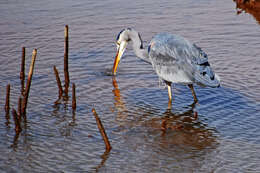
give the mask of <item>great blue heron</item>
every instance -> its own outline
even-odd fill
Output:
[[[198,100],[193,87],[193,82],[203,86],[216,87],[220,87],[220,79],[217,74],[214,73],[208,61],[207,54],[199,47],[191,43],[183,37],[166,33],[160,33],[154,36],[147,48],[144,48],[141,37],[139,33],[133,29],[129,28],[122,30],[118,35],[116,40],[117,46],[117,53],[115,59],[112,73],[115,75],[120,60],[124,52],[128,42],[132,41],[135,54],[141,59],[147,63],[152,64],[153,68],[159,77],[164,80],[168,87],[169,103],[171,104],[172,100],[171,87],[171,83],[179,83],[186,84],[191,89],[195,104]]]

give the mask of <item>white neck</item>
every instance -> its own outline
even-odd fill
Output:
[[[150,64],[151,64],[148,54],[148,50],[146,49],[144,49],[142,41],[140,36],[138,32],[132,29],[128,33],[129,38],[131,39],[133,43],[132,45],[135,53],[137,57],[138,57],[144,61]]]

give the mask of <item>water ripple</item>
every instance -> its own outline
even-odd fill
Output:
[[[203,0],[195,3],[191,1],[134,1],[128,4],[118,0],[78,2],[49,1],[35,1],[15,2],[10,1],[0,2],[1,19],[0,24],[0,71],[0,111],[2,115],[0,119],[0,172],[119,172],[235,172],[256,172],[260,170],[259,165],[260,157],[256,154],[260,151],[259,118],[259,63],[259,25],[246,14],[236,16],[235,5],[232,1],[228,2],[218,1],[207,2]],[[168,91],[163,87],[151,66],[139,60],[129,46],[120,64],[116,78],[111,75],[116,48],[115,40],[119,31],[126,27],[132,27],[139,31],[146,47],[154,34],[164,31],[183,35],[203,48],[208,54],[212,66],[222,79],[222,87],[214,89],[194,86],[200,103],[195,105],[188,86],[174,85],[172,89],[174,98],[171,110],[168,110]],[[27,123],[22,123],[23,130],[19,136],[15,135],[12,114],[7,127],[4,112],[5,90],[6,84],[11,83],[11,108],[17,108],[18,97],[20,96],[20,83],[19,74],[21,50],[22,46],[26,46],[26,74],[28,73],[32,50],[37,47],[38,51],[31,88],[27,113]],[[53,70],[54,64],[59,71],[61,79],[64,84],[63,65],[64,25],[69,24],[70,41],[69,60],[70,81],[76,84],[77,108],[73,113],[71,105],[71,87],[68,101],[62,101],[59,105],[54,104],[58,97],[58,90]],[[91,110],[95,108],[105,128],[113,148],[109,153],[105,151],[105,147]]]

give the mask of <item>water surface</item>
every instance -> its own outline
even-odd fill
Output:
[[[151,172],[260,172],[260,119],[260,90],[259,86],[260,52],[260,26],[250,14],[236,14],[236,4],[230,0],[211,1],[201,0],[153,1],[149,0],[128,2],[116,0],[100,1],[35,1],[28,0],[21,2],[12,0],[0,2],[0,113],[0,168],[1,172]],[[154,34],[161,32],[170,32],[184,36],[201,47],[209,56],[212,66],[222,79],[222,87],[214,89],[194,86],[200,103],[192,106],[192,96],[187,86],[173,85],[174,98],[171,112],[167,109],[168,95],[150,65],[138,60],[129,46],[119,67],[116,79],[109,75],[112,68],[116,49],[115,39],[119,31],[126,27],[131,27],[140,32],[146,46]],[[38,52],[29,100],[26,124],[17,140],[15,134],[13,121],[7,126],[4,111],[5,90],[6,84],[11,83],[11,107],[16,109],[20,90],[19,74],[21,49],[24,45],[26,49],[26,72],[28,72],[32,49],[37,48]],[[77,98],[77,109],[73,114],[70,101],[58,105],[53,104],[59,95],[52,67],[56,65],[63,80],[63,44],[64,27],[67,23],[69,25],[70,39],[69,66],[71,81],[76,84]],[[108,154],[106,151],[91,110],[94,106],[104,125],[113,148]],[[162,131],[162,126],[167,129]]]

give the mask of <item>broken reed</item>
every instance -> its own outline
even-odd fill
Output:
[[[69,48],[69,38],[68,29],[68,25],[66,25],[64,31],[64,79],[65,83],[64,88],[65,86],[64,91],[62,85],[62,84],[60,79],[58,70],[57,69],[55,65],[53,68],[56,78],[57,84],[59,91],[59,99],[53,103],[57,104],[59,103],[62,96],[63,96],[63,100],[67,101],[68,99],[68,92],[70,83],[69,74],[68,56]],[[75,85],[73,82],[72,87],[72,108],[75,112],[76,106],[76,98],[75,89]]]
[[[10,107],[10,85],[9,83],[6,87],[6,97],[5,110],[6,114],[5,115],[6,120],[6,124],[7,126],[10,122],[9,121],[10,117],[9,113]]]
[[[15,125],[15,129],[16,133],[18,133],[22,131],[20,124],[20,119],[18,115],[17,114],[16,110],[14,109],[12,109],[13,118]]]
[[[76,93],[75,89],[76,87],[74,82],[72,85],[72,108],[75,112],[76,106]]]
[[[31,81],[33,74],[34,66],[36,58],[37,53],[37,49],[33,50],[32,58],[28,75],[27,83],[26,84],[26,88],[24,88],[25,72],[24,74],[25,68],[25,47],[22,47],[21,66],[20,76],[21,84],[21,95],[23,96],[23,100],[20,96],[18,102],[18,115],[15,109],[13,109],[13,116],[16,123],[20,126],[21,116],[23,116],[25,120],[26,118],[26,111],[29,94],[30,91]],[[68,96],[68,90],[70,81],[69,78],[68,57],[69,46],[68,25],[65,26],[64,34],[65,38],[64,47],[64,67],[65,87],[65,95]],[[10,100],[9,102],[10,94],[10,84],[7,85],[5,110],[6,112],[6,119],[9,120]],[[59,90],[59,98],[61,98],[63,94],[63,91],[58,71],[54,65],[54,70],[56,77],[57,83]],[[76,98],[75,89],[75,85],[73,82],[73,91],[72,96],[73,94],[72,107],[74,111],[76,108]],[[16,131],[19,131],[19,128],[17,124],[16,127]]]
[[[105,130],[99,117],[94,108],[93,107],[92,111],[97,123],[97,125],[102,136],[105,144],[106,146],[106,151],[110,151],[112,148],[110,144],[109,140],[106,134]]]
[[[10,106],[10,85],[9,83],[6,87],[6,97],[5,110],[7,112],[9,112]]]
[[[32,76],[33,74],[34,66],[36,58],[37,53],[37,49],[34,49],[32,54],[32,58],[29,71],[28,76],[27,82],[25,90],[24,97],[22,103],[22,115],[24,116],[26,115],[26,111],[27,105],[29,94],[31,83]]]
[[[61,81],[59,75],[59,73],[55,65],[54,64],[53,68],[56,78],[58,89],[59,87],[59,100],[62,96],[63,92]]]
[[[25,47],[22,47],[22,51],[21,64],[20,78],[21,82],[21,93],[23,96],[24,90],[24,86],[25,72],[24,74],[25,68]]]
[[[25,47],[23,47],[22,50],[21,70],[20,74],[21,84],[21,95],[18,100],[18,115],[15,109],[12,109],[12,113],[14,122],[15,124],[15,128],[16,134],[19,134],[20,133],[22,129],[20,124],[21,122],[21,116],[23,116],[25,121],[26,121],[26,111],[27,103],[29,95],[30,88],[34,67],[35,62],[37,53],[37,49],[34,49],[32,54],[32,58],[28,75],[28,77],[25,92],[24,89],[24,81],[25,77],[24,73],[25,59]],[[10,115],[9,117],[10,103],[10,84],[8,84],[6,88],[6,100],[5,107],[7,123],[6,122],[7,126],[9,123]],[[23,100],[22,98],[21,96],[23,96]]]
[[[65,38],[64,43],[64,69],[65,85],[65,95],[68,96],[68,90],[70,81],[69,78],[69,73],[68,60],[69,44],[69,38],[68,29],[68,25],[65,26],[64,35]]]
[[[20,118],[20,122],[21,120],[21,116],[23,116],[23,117],[26,122],[26,116],[24,115],[22,115],[22,97],[19,97],[18,102],[18,107],[17,111],[18,109],[18,114]]]

